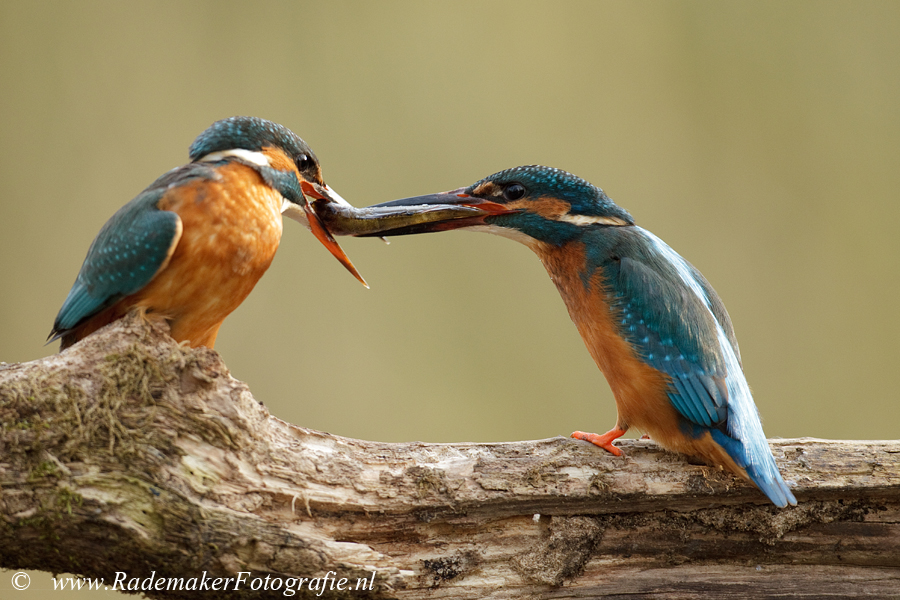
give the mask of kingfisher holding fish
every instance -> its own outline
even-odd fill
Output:
[[[61,339],[62,350],[134,309],[168,319],[173,339],[212,348],[224,319],[243,302],[272,262],[282,236],[282,214],[303,223],[364,286],[365,282],[311,208],[306,196],[339,204],[348,204],[324,183],[319,162],[307,144],[286,127],[253,117],[236,117],[215,122],[194,141],[189,150],[191,162],[164,174],[111,217],[93,241],[74,284],[56,318],[49,340]]]
[[[457,205],[414,211],[404,209],[355,209],[324,183],[320,162],[307,144],[286,127],[260,118],[241,116],[217,121],[199,135],[189,148],[190,163],[165,173],[110,218],[93,241],[79,273],[54,322],[49,341],[61,339],[61,350],[133,310],[167,319],[173,339],[212,348],[224,319],[242,303],[271,264],[282,237],[282,214],[302,223],[362,284],[368,286],[318,216],[309,199],[321,210],[327,206],[333,227],[355,233],[412,225],[431,219],[443,220],[467,216],[478,211]]]
[[[454,214],[446,220],[435,219],[359,235],[403,235],[465,228],[497,234],[523,243],[538,255],[558,289],[589,352],[611,386],[619,416],[613,429],[601,435],[576,431],[571,437],[591,442],[617,456],[623,453],[612,442],[634,427],[646,433],[661,446],[723,467],[752,482],[779,508],[797,501],[779,472],[763,432],[758,412],[743,372],[738,345],[731,322],[722,301],[702,274],[658,237],[635,224],[633,217],[593,184],[564,171],[542,166],[523,166],[502,171],[460,189],[385,203],[371,208],[408,208],[412,210],[456,206],[478,209],[479,214],[468,216]]]

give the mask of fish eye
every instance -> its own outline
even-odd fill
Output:
[[[503,190],[503,196],[508,200],[512,201],[517,200],[521,198],[525,195],[526,191],[525,187],[518,183],[513,183],[506,186]]]

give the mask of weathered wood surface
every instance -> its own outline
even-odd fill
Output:
[[[0,567],[78,573],[113,581],[118,570],[130,578],[224,576],[249,571],[256,577],[348,577],[350,587],[375,572],[374,591],[310,590],[308,581],[295,598],[519,598],[900,597],[900,441],[773,440],[775,458],[799,500],[797,508],[776,509],[754,488],[728,474],[659,450],[652,441],[624,441],[625,458],[616,458],[585,443],[565,438],[509,443],[472,444],[379,443],[350,439],[293,426],[270,415],[229,372],[215,351],[178,347],[161,328],[127,318],[61,354],[30,363],[0,366]],[[283,592],[254,592],[247,583],[221,597],[283,596]],[[220,597],[217,592],[156,592],[149,597]]]

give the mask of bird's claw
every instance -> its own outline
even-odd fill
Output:
[[[613,441],[626,432],[615,428],[603,435],[578,431],[573,432],[570,437],[582,440],[587,441],[607,451],[616,456],[623,456],[624,454],[621,449],[613,445]]]

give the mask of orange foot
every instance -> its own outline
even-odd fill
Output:
[[[570,437],[590,442],[595,445],[606,450],[616,456],[623,456],[622,450],[613,445],[613,441],[625,434],[627,431],[617,428],[613,429],[601,435],[593,433],[588,433],[577,431],[573,432]]]

